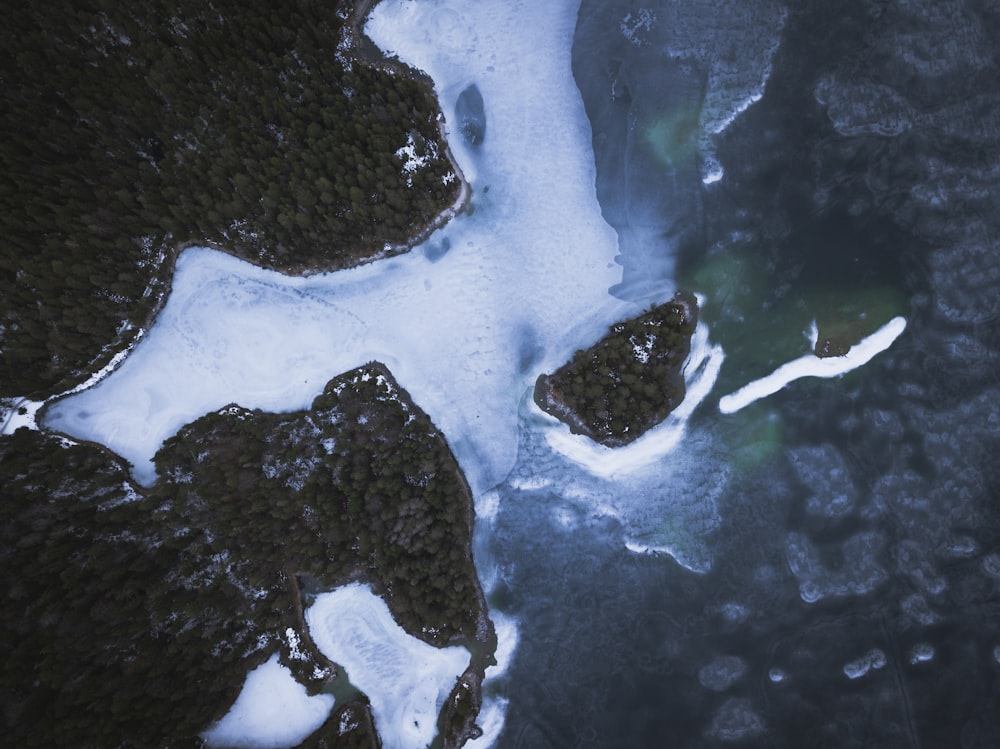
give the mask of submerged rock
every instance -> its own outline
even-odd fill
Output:
[[[729,655],[722,655],[717,657],[700,669],[698,673],[698,679],[700,684],[707,689],[718,692],[725,691],[745,675],[748,668],[745,660],[737,656]]]
[[[455,114],[459,129],[463,137],[470,146],[480,146],[485,138],[486,125],[485,108],[483,98],[477,85],[471,84],[460,93],[455,105]]]

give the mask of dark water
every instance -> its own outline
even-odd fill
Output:
[[[711,141],[725,176],[705,186],[702,138],[684,129],[711,94],[713,75],[740,62],[724,24],[690,25],[681,46],[657,21],[689,13],[726,18],[728,5],[583,1],[574,51],[574,72],[593,124],[601,206],[622,239],[623,294],[641,295],[646,280],[696,279],[706,262],[729,263],[753,290],[716,306],[714,334],[731,353],[723,376],[739,382],[752,367],[739,333],[754,321],[763,348],[772,316],[823,295],[844,296],[877,285],[899,295],[909,326],[893,347],[863,368],[839,380],[799,383],[733,417],[720,417],[711,398],[692,419],[691,432],[712,445],[703,470],[729,475],[714,509],[720,520],[700,533],[713,561],[709,572],[693,573],[664,555],[635,555],[621,547],[622,523],[586,504],[573,505],[574,524],[559,526],[552,509],[569,501],[555,488],[526,490],[505,486],[492,549],[505,578],[493,602],[520,619],[520,643],[505,688],[510,704],[501,747],[993,747],[1000,746],[1000,261],[1000,142],[1000,8],[988,2],[807,2],[790,5],[776,29],[772,3],[742,3],[743,39],[772,35],[777,39],[764,96]],[[636,139],[636,122],[682,108],[669,159],[653,158]],[[621,34],[626,19],[646,34],[637,45]],[[661,489],[682,504],[693,490],[682,485]],[[698,54],[664,54],[672,45]]]

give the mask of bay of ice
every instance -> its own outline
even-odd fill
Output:
[[[251,749],[278,749],[300,743],[321,726],[334,706],[334,697],[330,695],[308,695],[305,687],[297,682],[288,668],[280,664],[276,654],[248,674],[242,691],[228,713],[204,732],[203,736],[208,747],[247,747]]]

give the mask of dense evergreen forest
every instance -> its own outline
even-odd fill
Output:
[[[155,459],[163,480],[146,493],[133,488],[125,466],[105,450],[25,429],[0,439],[1,574],[8,603],[0,617],[0,686],[8,741],[20,746],[135,747],[200,746],[197,734],[231,705],[248,671],[276,652],[310,690],[332,689],[340,696],[333,714],[302,747],[376,747],[379,743],[365,696],[352,693],[310,641],[301,615],[312,594],[358,578],[372,582],[406,630],[434,644],[467,643],[477,653],[439,720],[446,748],[467,739],[479,704],[478,684],[496,643],[471,558],[472,498],[443,438],[382,367],[373,365],[334,379],[310,411],[276,416],[232,407],[191,424],[165,445]],[[0,396],[46,397],[79,382],[126,345],[164,302],[176,253],[189,243],[208,243],[264,266],[298,274],[347,267],[402,250],[459,198],[460,180],[447,153],[429,80],[361,45],[355,4],[350,1],[160,0],[131,5],[98,0],[54,0],[8,8],[0,34],[0,123]]]
[[[550,375],[541,375],[536,382],[534,398],[539,407],[568,424],[574,433],[580,433],[609,446],[620,446],[630,443],[664,419],[684,399],[685,387],[681,369],[690,351],[690,340],[697,324],[698,314],[697,300],[691,293],[678,292],[670,302],[653,308],[641,316],[614,324],[603,338],[587,350],[577,350],[572,360]]]
[[[380,365],[369,365],[333,379],[307,412],[273,415],[232,406],[197,420],[167,442],[155,458],[162,478],[147,494],[136,493],[122,464],[94,445],[64,446],[59,438],[23,428],[0,442],[0,476],[3,480],[1,574],[7,603],[0,618],[1,687],[8,741],[18,746],[135,747],[198,746],[197,733],[226,711],[238,693],[247,672],[275,653],[311,691],[329,687],[336,668],[313,648],[301,611],[313,594],[359,578],[373,583],[407,631],[435,645],[465,643],[477,654],[464,681],[478,685],[496,643],[471,557],[472,498],[443,437]],[[302,746],[373,746],[371,720],[364,697],[338,704],[333,717]],[[450,703],[478,705],[478,696],[458,685]],[[461,736],[451,736],[444,746],[458,746]],[[349,709],[352,720],[335,719]],[[340,736],[340,725],[356,726]]]
[[[357,35],[351,31],[353,4],[347,0],[292,0],[276,3],[259,0],[152,0],[138,4],[105,0],[50,0],[6,7],[0,34],[0,124],[0,396],[45,396],[78,382],[130,339],[163,299],[177,247],[189,242],[213,243],[261,265],[297,272],[345,267],[406,247],[407,240],[458,198],[459,184],[439,133],[439,112],[428,81],[394,63],[363,65],[355,53]]]

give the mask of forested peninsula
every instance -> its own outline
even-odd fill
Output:
[[[135,487],[123,462],[103,448],[24,428],[0,438],[2,534],[0,574],[8,602],[0,621],[0,680],[6,735],[19,746],[201,746],[200,732],[229,709],[248,671],[276,654],[311,691],[333,692],[338,702],[326,723],[300,746],[376,747],[380,744],[367,701],[312,644],[302,613],[314,594],[359,579],[372,585],[408,632],[435,645],[466,644],[474,655],[439,719],[443,747],[459,746],[475,733],[480,681],[497,645],[470,552],[474,504],[462,474],[442,435],[380,364],[336,376],[309,410],[276,416],[232,406],[185,426],[155,457],[161,480],[146,492]],[[358,32],[371,2],[152,1],[140,5],[58,0],[11,7],[0,30],[4,137],[0,153],[0,398],[46,398],[86,379],[149,325],[169,292],[174,259],[190,243],[212,245],[265,267],[299,274],[345,268],[405,250],[460,206],[466,188],[443,139],[443,122],[428,78],[380,55]]]

